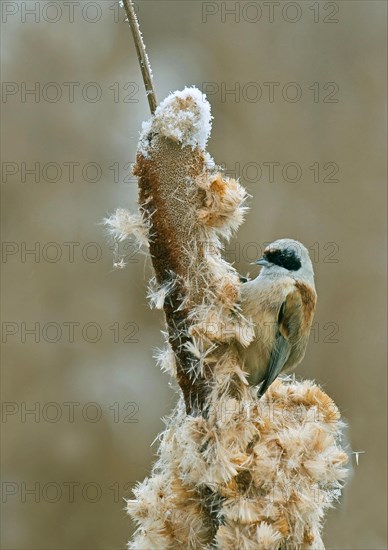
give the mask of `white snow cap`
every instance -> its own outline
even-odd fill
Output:
[[[212,118],[210,109],[210,105],[206,98],[205,94],[195,87],[187,87],[182,91],[175,91],[165,98],[157,108],[152,121],[152,125],[155,131],[174,141],[180,142],[184,146],[190,145],[194,148],[197,145],[203,149],[205,149],[211,130],[211,124]],[[143,125],[143,133],[146,128]]]

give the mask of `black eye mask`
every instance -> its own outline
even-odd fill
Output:
[[[290,271],[298,271],[301,267],[301,262],[295,251],[291,249],[287,249],[281,250],[277,249],[275,250],[271,250],[264,253],[264,257],[267,261],[284,268]]]

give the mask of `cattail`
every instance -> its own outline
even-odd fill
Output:
[[[137,486],[126,508],[139,527],[128,547],[133,550],[190,549],[322,549],[321,529],[325,511],[338,499],[346,474],[347,455],[341,446],[342,423],[338,409],[330,398],[312,381],[298,382],[289,377],[276,380],[261,400],[257,399],[255,389],[249,386],[236,342],[247,346],[253,338],[252,322],[242,316],[239,306],[240,281],[236,270],[222,258],[222,242],[233,234],[244,219],[246,192],[236,180],[226,177],[205,150],[211,127],[210,107],[204,95],[194,87],[167,96],[143,128],[134,169],[139,185],[139,214],[135,217],[119,212],[108,224],[119,239],[132,235],[142,243],[146,239],[155,272],[149,292],[151,306],[165,309],[167,348],[158,352],[158,361],[163,370],[176,378],[181,390],[177,405],[160,437],[159,456],[150,476]]]

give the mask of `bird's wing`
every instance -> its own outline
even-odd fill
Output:
[[[266,375],[258,392],[258,398],[261,398],[270,386],[278,376],[282,370],[290,354],[291,350],[291,345],[289,341],[283,336],[278,332],[273,350],[272,351],[270,357],[268,368]]]
[[[295,334],[299,329],[301,320],[302,308],[302,303],[299,291],[294,290],[288,294],[281,306],[278,315],[278,328],[274,346],[270,356],[267,372],[258,393],[258,398],[262,397],[269,387],[279,375],[288,359],[292,350],[292,345],[290,341],[290,335],[294,340]]]

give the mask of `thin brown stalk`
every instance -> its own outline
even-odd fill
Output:
[[[134,40],[138,58],[142,74],[149,106],[152,114],[154,114],[158,103],[153,82],[152,72],[149,60],[147,55],[145,46],[132,0],[123,0],[124,9],[125,9]]]

